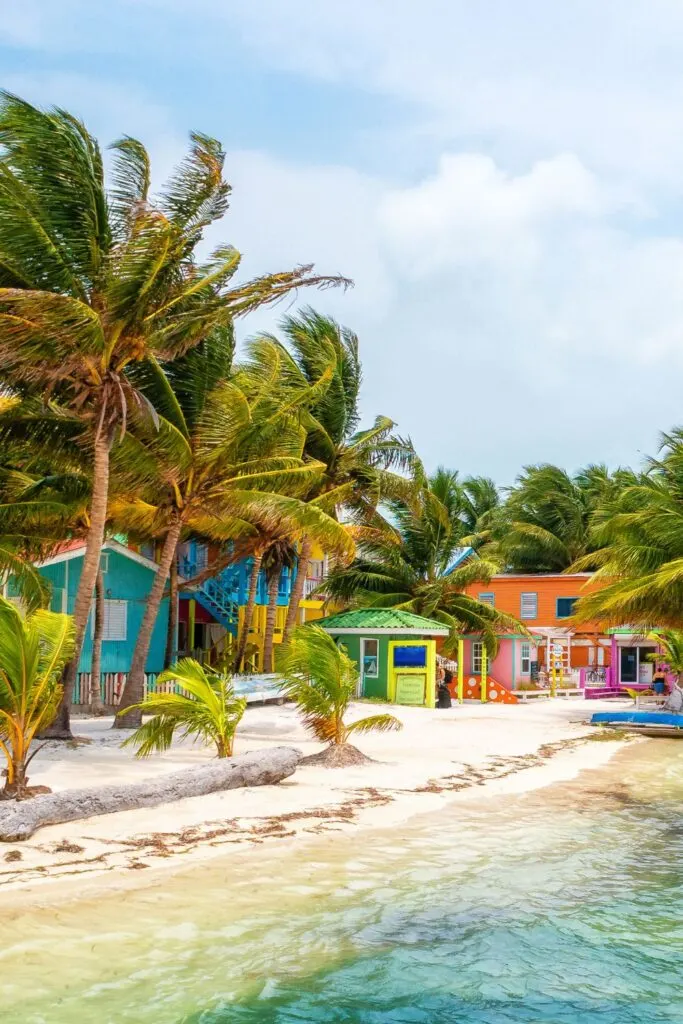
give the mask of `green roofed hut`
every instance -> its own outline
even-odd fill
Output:
[[[319,620],[316,624],[332,636],[338,645],[343,645],[349,655],[359,665],[358,696],[383,700],[398,704],[434,707],[436,684],[436,638],[449,636],[449,629],[440,622],[397,609],[389,608],[366,608],[339,613]]]

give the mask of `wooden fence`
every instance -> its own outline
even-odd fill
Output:
[[[118,706],[127,678],[127,673],[106,673],[101,675],[100,686],[101,697],[104,704],[113,707]],[[76,707],[85,707],[90,705],[90,701],[91,673],[79,673],[74,689],[72,705]],[[156,680],[156,674],[146,674],[145,693]],[[176,688],[174,682],[169,682],[162,687],[162,692],[175,692]]]

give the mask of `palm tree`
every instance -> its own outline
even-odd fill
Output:
[[[651,660],[664,663],[668,666],[669,670],[677,676],[679,687],[683,681],[683,629],[664,629],[651,634],[648,639],[653,641],[658,645],[659,653],[650,656]]]
[[[246,708],[246,699],[235,696],[230,676],[209,671],[192,658],[182,660],[158,676],[154,691],[149,693],[136,710],[151,717],[122,744],[136,747],[136,757],[147,757],[154,752],[162,752],[169,749],[177,731],[184,738],[198,738],[205,744],[215,744],[218,759],[233,757],[234,735]],[[181,688],[181,692],[163,693],[159,689],[170,681]]]
[[[660,458],[649,460],[648,473],[622,491],[618,499],[596,512],[594,519],[594,544],[598,548],[596,582],[603,584],[600,589],[582,598],[575,607],[574,616],[578,621],[589,621],[609,625],[631,624],[646,631],[656,626],[683,629],[683,429],[678,428],[667,435],[663,435]],[[585,560],[579,560],[574,568],[585,568]]]
[[[499,490],[491,478],[480,476],[465,477],[460,485],[459,494],[461,509],[459,516],[467,532],[467,536],[464,540],[469,540],[470,545],[478,549],[489,539],[501,507],[501,498]]]
[[[400,730],[403,724],[391,714],[378,714],[347,723],[345,717],[355,692],[358,674],[357,665],[335,643],[331,636],[314,623],[293,629],[283,660],[283,694],[296,703],[307,729],[320,741],[328,744],[327,750],[306,760],[336,767],[367,760],[357,749],[349,744],[349,737],[366,732]]]
[[[614,502],[623,488],[636,482],[636,475],[624,469],[611,473],[603,466],[589,466],[572,476],[564,470],[549,464],[526,467],[511,490],[499,517],[494,534],[496,541],[495,552],[510,571],[521,573],[564,572],[578,560],[595,552],[597,547],[592,525],[596,509]],[[585,564],[597,564],[589,559]]]
[[[0,797],[21,799],[31,794],[26,773],[30,762],[40,748],[31,749],[35,736],[55,717],[62,693],[58,675],[73,652],[75,631],[71,617],[40,609],[24,618],[12,603],[0,597],[0,747],[6,759],[6,782]]]
[[[305,528],[335,549],[350,551],[351,542],[345,530],[316,506],[304,504],[297,496],[321,470],[317,464],[301,460],[304,435],[294,403],[283,406],[273,400],[273,384],[268,380],[260,390],[250,384],[246,393],[238,386],[239,374],[232,381],[225,378],[232,341],[223,331],[216,331],[193,351],[168,368],[170,388],[157,429],[145,428],[145,421],[137,422],[120,447],[116,465],[123,490],[129,478],[132,495],[111,501],[112,520],[134,534],[155,539],[162,545],[159,562],[138,634],[120,710],[139,706],[144,692],[144,672],[154,626],[180,539],[191,534],[253,551],[253,592],[263,551],[278,537]],[[123,728],[139,723],[139,710],[116,718],[115,727]],[[243,638],[248,634],[248,615],[243,627]],[[244,657],[239,640],[237,656]]]
[[[307,498],[332,515],[343,516],[349,523],[366,524],[381,497],[404,489],[404,481],[391,470],[410,466],[414,457],[413,445],[394,435],[394,423],[386,417],[378,416],[370,429],[360,429],[359,399],[362,377],[358,338],[351,330],[308,307],[295,316],[287,316],[280,323],[286,346],[281,346],[286,373],[291,386],[301,389],[315,387],[315,399],[307,407],[305,456],[323,465],[323,474],[312,483]],[[291,591],[284,633],[285,640],[297,620],[311,549],[311,536],[303,530],[298,541],[298,569]],[[264,336],[263,343],[279,344],[275,338]]]
[[[42,111],[5,92],[0,101],[0,369],[4,383],[21,396],[38,396],[47,406],[18,422],[14,416],[4,424],[4,435],[31,427],[33,440],[54,449],[64,432],[88,448],[93,482],[85,555],[74,608],[76,636],[73,661],[64,678],[64,696],[55,734],[69,738],[69,705],[90,607],[106,522],[111,450],[133,412],[148,408],[129,372],[136,367],[150,375],[161,375],[157,359],[169,360],[193,347],[216,326],[281,297],[300,285],[338,283],[339,279],[314,277],[306,266],[232,287],[231,282],[239,266],[240,254],[230,246],[219,246],[203,264],[196,259],[196,250],[206,228],[226,213],[230,188],[223,178],[224,151],[215,140],[194,133],[190,152],[154,203],[149,198],[150,170],[148,155],[140,142],[127,136],[115,143],[113,172],[107,189],[100,147],[81,122],[63,110]]]
[[[92,715],[101,716],[107,712],[102,699],[101,685],[102,646],[104,629],[105,605],[104,575],[100,566],[97,574],[95,586],[93,633],[92,644],[92,651],[90,681],[90,708]]]
[[[466,531],[471,524],[464,521],[457,473],[440,468],[429,478],[418,472],[412,496],[386,502],[386,515],[376,517],[373,537],[361,542],[359,555],[350,566],[333,570],[324,586],[329,596],[342,602],[368,606],[396,607],[443,622],[452,631],[446,646],[452,648],[461,632],[475,632],[483,635],[491,653],[496,649],[498,632],[506,628],[521,629],[516,619],[468,595],[464,590],[473,582],[487,582],[498,569],[498,564],[487,557],[474,556],[461,563]]]
[[[50,586],[34,564],[52,553],[55,546],[77,526],[78,508],[67,488],[63,489],[54,487],[55,477],[42,475],[26,456],[23,447],[5,446],[0,474],[0,584],[5,592],[10,588],[22,601],[25,608],[30,610],[49,604]]]

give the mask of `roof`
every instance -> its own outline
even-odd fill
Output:
[[[445,572],[444,575],[448,575],[450,574],[471,556],[478,558],[479,556],[472,546],[462,546],[454,550],[452,560]]]
[[[83,540],[74,540],[65,543],[59,547],[55,555],[35,564],[40,568],[81,557],[85,554],[86,545]],[[111,551],[116,552],[156,572],[159,564],[132,550],[118,541],[112,538],[105,541],[102,547],[102,551]]]
[[[491,581],[519,580],[540,579],[557,580],[559,579],[568,580],[580,578],[584,579],[588,579],[595,575],[593,572],[579,572],[575,573],[559,572],[550,572],[546,573],[501,573],[495,574],[491,577]]]
[[[339,613],[319,620],[315,623],[328,632],[341,633],[375,633],[379,632],[405,634],[447,636],[450,632],[448,628],[437,621],[394,608],[365,608]]]

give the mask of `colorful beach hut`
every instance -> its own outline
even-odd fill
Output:
[[[448,636],[448,628],[436,621],[401,610],[389,608],[369,608],[344,612],[321,619],[317,624],[332,636],[339,645],[343,645],[350,657],[357,663],[359,670],[357,696],[378,699],[398,704],[434,707],[436,679],[436,640]]]

